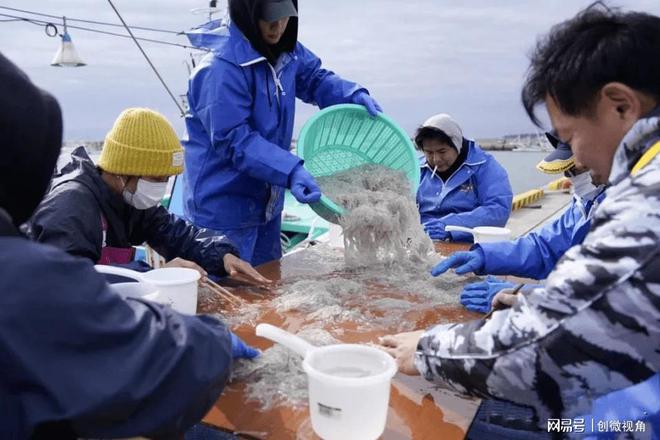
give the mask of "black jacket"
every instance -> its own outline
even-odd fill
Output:
[[[140,435],[152,438],[182,438],[183,432],[203,417],[219,396],[231,370],[232,362],[230,333],[223,323],[210,316],[193,316],[178,314],[169,307],[133,298],[124,299],[112,291],[87,260],[73,257],[54,247],[32,242],[20,236],[0,207],[0,379],[0,439],[126,438]]]
[[[111,290],[89,261],[73,257],[54,247],[32,242],[19,235],[17,226],[30,217],[47,188],[61,147],[61,113],[54,98],[34,86],[20,70],[0,54],[0,96],[4,97],[0,111],[0,294],[0,439],[126,438],[139,435],[155,438],[181,438],[184,431],[203,417],[219,396],[232,366],[230,332],[220,321],[209,316],[190,316],[177,313],[169,307],[133,298],[123,299]],[[77,206],[68,206],[68,212],[77,213]]]
[[[0,95],[2,99],[0,110],[0,207],[8,212],[16,227],[27,221],[44,195],[53,173],[55,163],[60,152],[62,140],[62,121],[60,108],[56,100],[49,94],[33,85],[25,74],[0,53]]]
[[[136,209],[124,202],[122,197],[112,192],[83,148],[79,147],[71,153],[72,160],[55,175],[50,191],[39,206],[29,224],[28,233],[34,240],[53,245],[73,255],[84,257],[96,262],[100,259],[103,243],[102,214],[107,222],[106,246],[123,248],[146,243],[167,260],[179,257],[196,262],[213,275],[225,275],[223,257],[228,253],[238,254],[236,248],[224,237],[211,230],[198,228],[170,213],[162,206],[141,210]]]

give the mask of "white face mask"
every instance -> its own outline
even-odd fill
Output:
[[[156,206],[160,203],[166,192],[168,182],[151,182],[141,178],[138,181],[135,193],[131,193],[128,189],[124,189],[123,194],[124,201],[137,209],[144,210]]]
[[[598,194],[599,188],[593,184],[591,174],[590,172],[584,172],[576,176],[570,177],[574,190],[574,194],[578,196],[581,199],[586,201],[591,200]]]

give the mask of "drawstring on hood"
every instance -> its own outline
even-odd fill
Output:
[[[264,63],[264,67],[266,82],[266,93],[268,97],[269,107],[272,107],[272,101],[270,85],[271,76],[274,83],[274,92],[272,93],[276,98],[278,105],[280,104],[280,96],[286,96],[286,93],[282,84],[281,79],[278,75],[274,67],[269,63]]]
[[[255,50],[265,57],[271,65],[275,65],[280,55],[285,52],[292,52],[295,48],[297,42],[298,26],[298,17],[292,17],[290,18],[286,29],[279,42],[275,45],[270,45],[266,43],[261,34],[258,23],[260,17],[263,0],[229,0],[229,12],[231,20],[240,30],[249,41]],[[294,5],[298,10],[298,4],[297,0],[293,0]]]

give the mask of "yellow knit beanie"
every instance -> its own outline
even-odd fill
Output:
[[[157,112],[146,108],[129,108],[121,113],[106,136],[104,144],[98,164],[100,168],[109,173],[131,176],[141,176],[162,177],[183,173],[183,150],[174,129],[164,116]]]

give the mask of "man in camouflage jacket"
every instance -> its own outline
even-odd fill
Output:
[[[420,373],[429,380],[473,396],[500,399],[533,408],[541,424],[549,418],[568,417],[589,413],[594,398],[642,382],[660,371],[660,153],[660,63],[656,55],[660,49],[660,18],[645,14],[613,11],[598,5],[555,27],[537,49],[523,93],[523,103],[534,121],[534,105],[544,102],[559,137],[573,146],[577,161],[609,178],[610,184],[605,201],[594,214],[591,230],[582,244],[569,250],[548,278],[545,286],[519,298],[513,308],[494,312],[491,319],[458,324],[439,325],[424,332],[414,332],[382,338],[383,347],[395,357],[403,373]],[[640,65],[625,69],[631,58]]]
[[[605,201],[595,214],[593,228],[582,245],[570,249],[549,277],[545,287],[520,298],[513,309],[495,312],[490,320],[473,321],[465,324],[440,325],[429,330],[420,339],[415,361],[416,367],[427,379],[440,381],[461,392],[483,397],[495,397],[534,407],[540,419],[589,411],[591,399],[613,390],[629,386],[648,378],[660,369],[660,155],[635,175],[630,172],[642,154],[660,140],[660,112],[653,116],[639,121],[623,141],[617,153]]]

